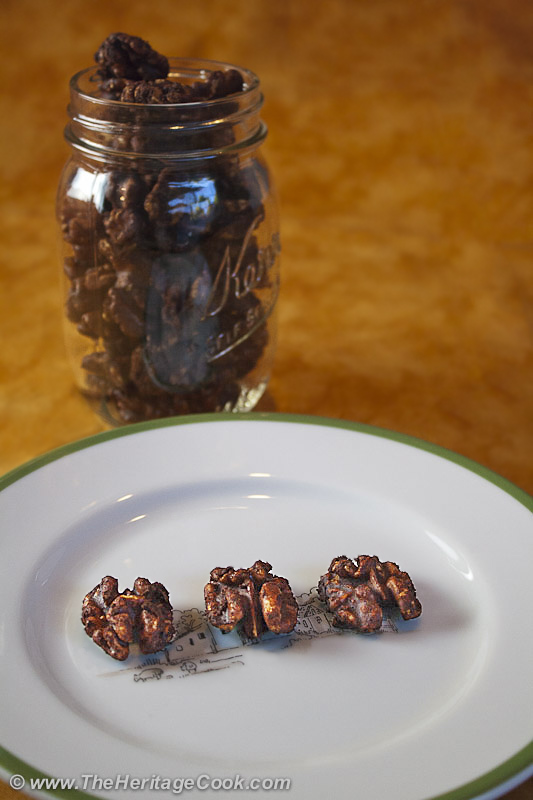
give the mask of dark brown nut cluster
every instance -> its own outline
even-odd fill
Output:
[[[233,408],[239,398],[242,380],[255,368],[269,340],[258,292],[270,286],[268,264],[262,267],[255,231],[264,217],[263,194],[266,178],[261,165],[252,167],[231,155],[200,161],[187,168],[154,158],[110,161],[94,195],[80,199],[68,187],[58,202],[58,214],[67,251],[63,266],[67,281],[66,317],[90,345],[81,359],[85,395],[118,424],[183,414],[219,411]],[[96,52],[100,98],[139,103],[139,124],[133,124],[116,150],[144,152],[143,130],[145,104],[184,103],[222,98],[243,90],[242,74],[234,69],[209,71],[202,80],[186,86],[168,77],[168,60],[140,38],[117,32],[109,36]],[[216,131],[216,126],[205,126],[208,147],[232,143],[232,130]],[[92,184],[95,178],[81,165],[72,174],[70,186]],[[237,274],[239,265],[253,265],[253,279]],[[231,138],[219,143],[219,135]]]
[[[375,556],[361,555],[354,561],[343,555],[332,560],[328,572],[321,577],[318,586],[318,595],[334,615],[334,624],[367,633],[376,631],[381,627],[383,616],[383,607],[398,606],[403,619],[407,620],[419,617],[423,609],[416,595],[416,590],[407,572],[402,572],[394,562],[382,562]]]
[[[204,594],[208,622],[226,633],[234,629],[241,622],[244,634],[251,639],[257,639],[268,630],[277,634],[288,633],[293,630],[297,622],[298,606],[288,582],[285,578],[272,575],[270,563],[258,560],[248,569],[235,569],[231,567],[213,569],[210,574],[210,582],[205,585]]]
[[[243,86],[242,76],[236,69],[212,70],[204,81],[188,85],[171,79],[163,78],[152,80],[125,80],[121,82],[113,81],[112,86],[116,89],[121,86],[119,99],[123,102],[150,104],[173,103],[190,103],[222,98],[242,90]]]
[[[97,586],[85,596],[82,606],[82,622],[88,636],[110,656],[121,661],[128,659],[130,643],[137,642],[141,653],[145,654],[157,652],[172,641],[175,631],[172,620],[173,614],[168,592],[162,584],[139,577],[135,580],[133,591],[129,589],[119,593],[117,579],[111,576],[105,576]]]
[[[213,70],[207,74],[205,80],[184,84],[168,78],[169,72],[169,62],[167,57],[154,50],[149,43],[137,36],[118,32],[109,35],[96,52],[95,60],[99,67],[98,72],[101,93],[105,98],[143,104],[154,103],[189,103],[225,97],[242,90],[243,82],[241,73],[237,69]]]

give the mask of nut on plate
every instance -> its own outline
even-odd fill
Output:
[[[333,559],[327,573],[321,576],[318,586],[318,593],[320,598],[334,615],[334,624],[366,633],[377,631],[381,627],[383,616],[383,607],[397,606],[404,620],[413,619],[421,615],[422,609],[420,602],[416,596],[416,590],[408,573],[400,570],[396,563],[388,561],[382,562],[375,556],[361,555],[354,561],[343,555]]]
[[[117,579],[111,576],[105,576],[98,585],[86,595],[83,601],[81,619],[87,635],[111,657],[123,661],[129,656],[129,644],[136,642],[142,654],[154,653],[162,649],[171,642],[175,634],[175,630],[172,620],[173,613],[166,588],[159,582],[152,583],[145,578],[138,577],[135,581],[133,590],[127,589],[119,593]]]
[[[288,633],[293,630],[297,622],[298,606],[288,581],[282,577],[272,575],[270,563],[258,560],[248,569],[235,569],[231,567],[217,567],[210,572],[210,580],[204,588],[204,594],[207,618],[210,623],[225,633],[233,630],[240,622],[246,636],[251,639],[257,639],[268,630],[277,634]]]

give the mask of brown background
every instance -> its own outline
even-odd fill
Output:
[[[269,394],[261,408],[350,419],[413,434],[471,457],[533,493],[533,4],[526,0],[225,0],[180,1],[68,0],[56,5],[38,0],[2,0],[2,136],[0,314],[0,474],[50,449],[102,429],[75,390],[63,347],[54,196],[66,149],[62,138],[69,76],[91,62],[94,51],[111,31],[122,30],[142,36],[164,54],[229,60],[259,73],[266,97],[264,116],[270,131],[265,150],[279,189],[282,212],[283,280],[279,311],[279,346]],[[532,780],[508,795],[515,800],[533,797]],[[22,796],[0,785],[0,800]]]

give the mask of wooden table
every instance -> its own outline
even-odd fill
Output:
[[[468,456],[533,493],[533,4],[520,0],[304,0],[204,0],[196,5],[161,0],[148,6],[115,0],[88,5],[80,0],[67,0],[57,14],[36,0],[19,0],[3,8],[2,45],[2,263],[0,275],[0,473],[50,449],[97,432],[102,426],[75,391],[62,340],[58,247],[54,213],[55,187],[67,151],[62,139],[69,76],[92,61],[92,54],[110,31],[123,30],[143,36],[163,53],[227,60],[250,67],[260,75],[266,98],[264,117],[271,131],[264,149],[278,185],[282,209],[283,284],[279,307],[279,345],[270,391],[261,408],[355,420],[418,436]],[[514,800],[533,797],[532,779],[507,795]],[[0,800],[22,797],[2,784]]]

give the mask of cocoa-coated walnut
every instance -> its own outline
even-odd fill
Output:
[[[117,579],[111,576],[105,576],[97,586],[84,597],[81,618],[87,635],[109,655],[118,660],[124,661],[129,656],[129,644],[137,642],[141,653],[147,654],[159,651],[172,641],[175,631],[172,619],[172,608],[166,588],[159,582],[152,583],[147,579],[139,577],[135,581],[133,590],[127,589],[119,593]]]
[[[99,67],[99,76],[104,80],[120,79],[139,80],[154,80],[160,78],[166,78],[169,68],[168,58],[153,49],[148,42],[137,36],[118,32],[111,34],[104,40],[95,54],[95,60]],[[108,84],[108,90],[112,84]]]
[[[214,626],[227,633],[240,623],[246,636],[251,639],[257,639],[268,630],[278,634],[291,632],[297,623],[298,606],[287,579],[270,574],[272,568],[269,563],[258,560],[250,568],[236,570],[232,567],[217,567],[211,571],[209,583],[205,585],[204,594],[208,621]]]
[[[407,572],[402,572],[394,562],[382,562],[375,556],[361,555],[354,561],[342,555],[332,560],[328,572],[321,577],[318,586],[318,595],[334,615],[334,624],[364,632],[375,632],[381,627],[383,616],[382,607],[397,606],[404,620],[419,617],[423,608],[416,596],[416,590]]]

